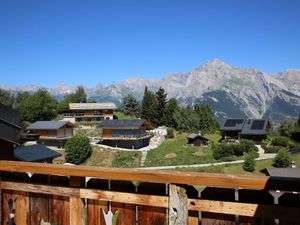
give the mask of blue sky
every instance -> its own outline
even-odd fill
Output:
[[[147,0],[79,0],[0,0],[0,84],[16,86],[31,84],[35,84],[52,87],[61,82],[71,85],[77,85],[81,84],[92,87],[100,82],[107,85],[114,81],[119,82],[132,76],[139,76],[152,79],[158,79],[170,73],[187,71],[214,58],[218,58],[231,65],[256,68],[265,72],[275,73],[290,68],[300,68],[300,1],[296,0],[194,0]]]

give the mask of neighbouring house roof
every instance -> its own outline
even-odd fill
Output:
[[[198,137],[202,138],[200,139],[209,140],[203,136],[202,136],[199,134],[193,134],[195,133],[188,135],[187,138],[190,139],[194,139]]]
[[[59,129],[66,125],[71,126],[69,127],[74,127],[74,126],[71,122],[67,121],[38,121],[34,123],[27,127],[27,130],[54,130]]]
[[[245,121],[244,125],[240,134],[243,135],[265,135],[267,134],[267,130],[266,130],[268,122],[267,120],[259,119],[249,119]]]
[[[113,109],[117,109],[116,105],[113,103],[69,103],[69,109],[72,110],[98,110]]]
[[[50,149],[43,145],[36,144],[34,145],[25,146],[21,147],[17,147],[14,151],[14,157],[17,159],[21,161],[33,162],[37,162],[46,161],[46,160],[55,158],[61,156],[61,154],[55,151]]]
[[[239,118],[234,118],[236,119],[229,118],[231,119],[226,119],[224,123],[221,128],[222,131],[241,131],[245,122],[245,119]]]
[[[272,177],[276,177],[293,178],[300,178],[300,168],[267,168],[261,171],[267,175]]]
[[[98,128],[109,129],[137,129],[141,127],[145,122],[144,120],[140,119],[137,119],[133,120],[106,120],[102,121],[102,123],[97,126]]]
[[[0,138],[4,140],[12,143],[17,144],[19,143],[19,136],[21,128],[20,125],[20,117],[18,113],[12,109],[8,107],[1,104],[0,105]]]

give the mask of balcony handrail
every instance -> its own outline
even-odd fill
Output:
[[[36,174],[57,175],[62,176],[89,177],[105,179],[138,181],[157,183],[167,183],[182,184],[217,187],[238,188],[258,190],[265,189],[270,177],[254,176],[241,176],[207,173],[187,172],[169,171],[147,170],[134,169],[116,168],[108,168],[85,166],[75,166],[51,164],[23,162],[0,161],[0,171],[13,172],[27,172]]]

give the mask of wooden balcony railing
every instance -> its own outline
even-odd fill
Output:
[[[1,181],[1,224],[5,225],[13,221],[17,225],[38,225],[43,224],[72,225],[108,225],[113,224],[107,212],[115,213],[116,225],[162,225],[166,224],[173,225],[180,225],[187,224],[192,225],[201,224],[205,225],[218,224],[288,224],[293,225],[299,224],[300,218],[300,180],[292,178],[287,179],[251,176],[232,176],[216,174],[184,172],[110,168],[104,168],[77,166],[69,166],[35,163],[0,161]]]

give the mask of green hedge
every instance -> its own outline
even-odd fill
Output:
[[[82,134],[77,134],[68,140],[65,147],[65,156],[66,162],[76,164],[80,164],[84,162],[87,159],[91,152],[92,148],[90,144],[90,140],[89,139],[86,135]]]

